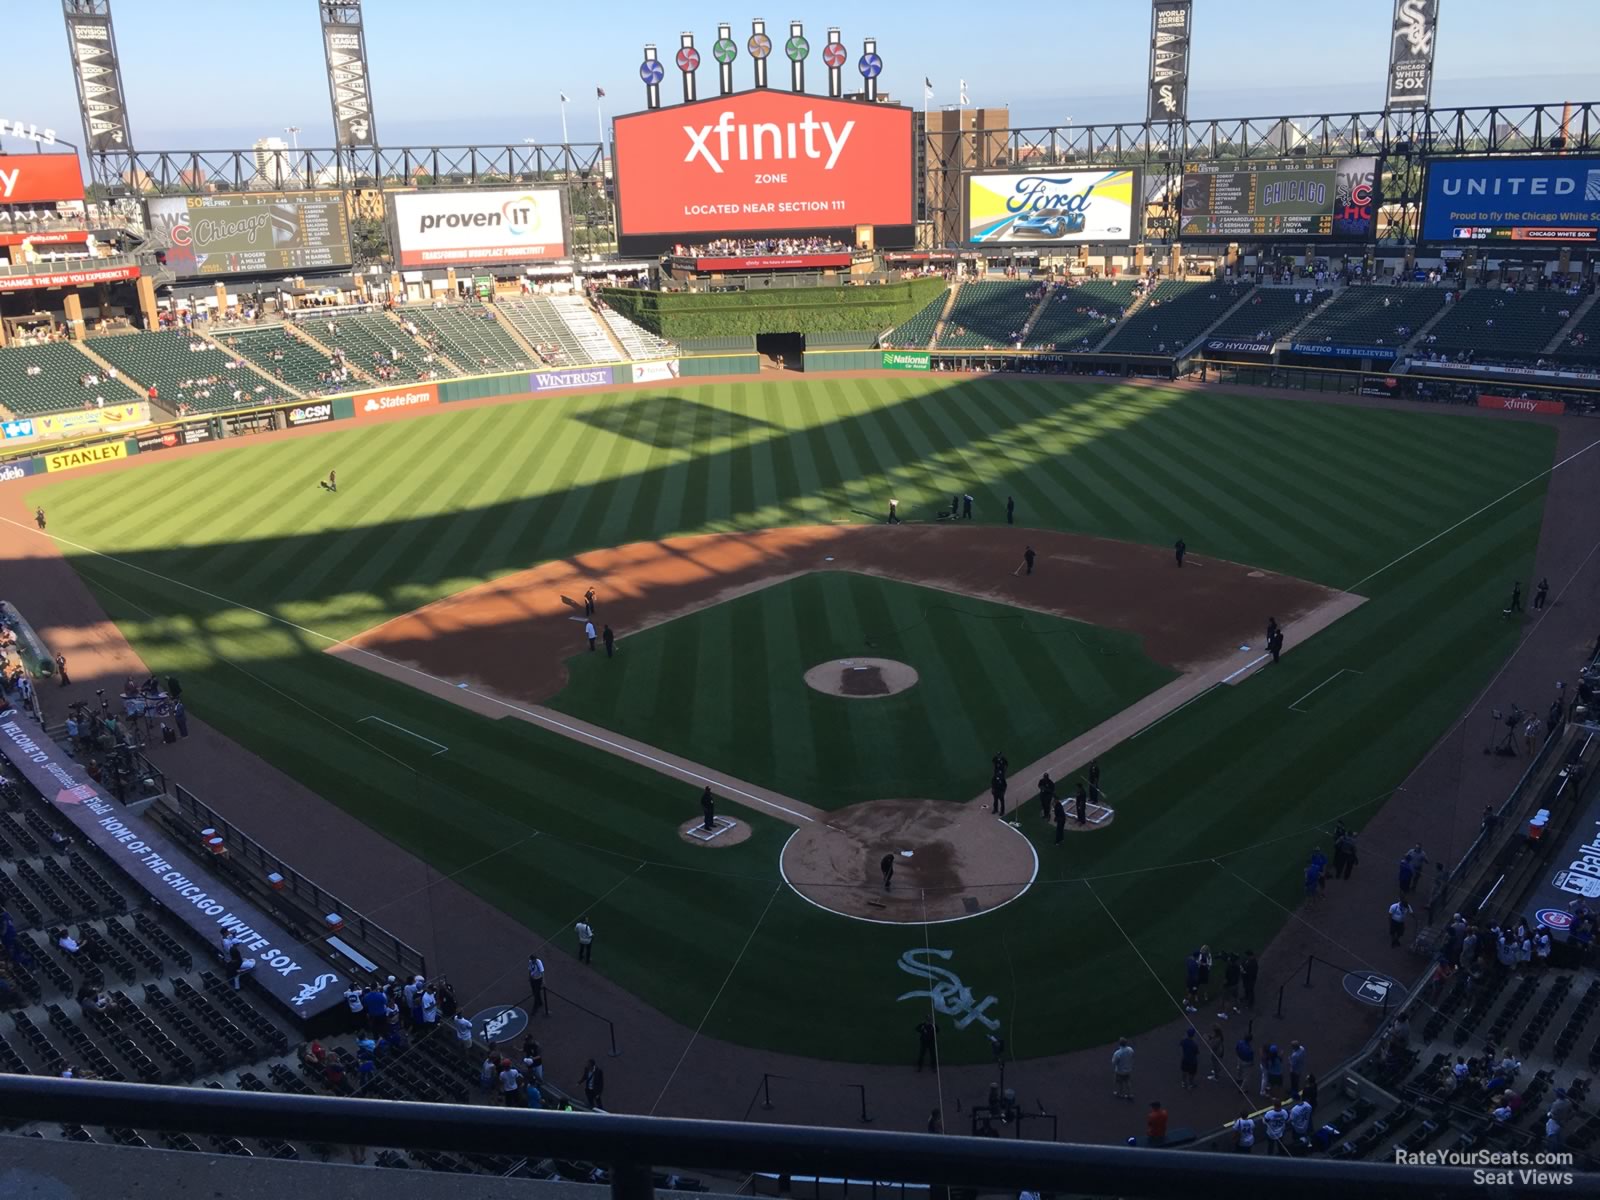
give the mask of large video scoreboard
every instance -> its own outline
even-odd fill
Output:
[[[1179,231],[1185,238],[1367,238],[1372,236],[1375,210],[1375,161],[1370,157],[1357,158],[1187,164],[1182,183]]]
[[[181,276],[204,276],[309,270],[349,265],[352,261],[348,215],[340,193],[315,192],[292,194],[269,193],[155,198],[148,202],[151,232],[165,249],[166,264]]]

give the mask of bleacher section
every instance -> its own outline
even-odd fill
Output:
[[[351,365],[378,376],[381,369],[393,368],[400,381],[411,381],[426,378],[431,371],[435,377],[453,377],[458,373],[405,332],[397,322],[383,313],[373,312],[340,316],[332,321],[313,320],[307,327],[324,345],[344,350]]]
[[[940,348],[1000,349],[1012,347],[1033,306],[1028,294],[1040,285],[1027,281],[979,280],[963,284],[959,289],[939,343]]]
[[[622,361],[622,357],[583,298],[576,295],[558,295],[550,297],[550,305],[591,363],[609,363]]]
[[[272,385],[246,367],[230,365],[235,361],[222,351],[187,332],[164,330],[92,338],[88,347],[143,390],[154,385],[163,404],[174,411],[181,403],[190,411],[205,412],[268,404],[276,400],[292,398],[292,392]]]
[[[1116,331],[1103,348],[1106,352],[1149,355],[1176,354],[1221,317],[1249,289],[1208,280],[1204,281],[1162,281],[1138,309],[1119,323]]]
[[[496,322],[493,310],[482,306],[436,308],[408,308],[400,314],[402,325],[409,321],[429,344],[468,374],[503,372],[528,368],[536,364],[529,361],[529,354]]]
[[[1451,357],[1467,353],[1474,361],[1520,363],[1540,359],[1544,348],[1568,321],[1579,300],[1564,293],[1538,292],[1508,292],[1498,288],[1475,288],[1463,292],[1416,347],[1419,352],[1442,354]]]
[[[581,365],[592,362],[587,350],[552,305],[550,297],[535,295],[500,299],[496,306],[502,318],[508,321],[543,357],[548,365],[558,366]]]
[[[947,289],[939,294],[914,316],[887,334],[880,344],[885,347],[906,349],[925,348],[931,343],[939,318],[948,301],[949,293]]]
[[[254,329],[229,331],[218,335],[217,339],[230,352],[253,363],[288,386],[306,394],[331,393],[366,386],[365,381],[353,375],[346,381],[337,380],[339,365],[295,333],[292,326],[278,325]]]
[[[1294,342],[1399,348],[1444,305],[1444,289],[1431,287],[1353,286],[1347,288],[1295,335]]]
[[[599,311],[602,318],[616,336],[631,359],[643,359],[675,357],[680,353],[677,346],[636,324],[609,307],[599,305]]]
[[[80,381],[88,373],[103,374],[102,369],[78,351],[72,343],[56,342],[46,344],[0,348],[0,402],[13,414],[27,416],[81,409],[86,399],[91,403],[96,395],[104,396],[108,402],[124,403],[135,398],[120,383],[108,382],[98,389],[85,389]],[[39,374],[28,373],[30,367],[39,367]]]
[[[1329,291],[1310,292],[1290,287],[1261,287],[1240,307],[1207,333],[1208,338],[1257,341],[1271,343],[1285,336],[1331,296]]]
[[[1133,280],[1089,280],[1070,287],[1059,288],[1050,297],[1029,335],[1026,346],[1030,350],[1087,351],[1102,340],[1131,304],[1135,296]]]
[[[1592,305],[1554,353],[1552,357],[1568,363],[1591,364],[1600,363],[1600,302]],[[1573,303],[1578,303],[1580,298],[1573,298]]]

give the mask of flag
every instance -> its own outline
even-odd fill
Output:
[[[560,101],[563,105],[568,102],[568,97],[564,93],[560,93]]]
[[[925,77],[924,84],[925,92],[931,97],[934,91],[934,88],[929,78]]]
[[[964,79],[959,81],[959,102],[962,107],[970,103],[968,95],[967,84]]]
[[[597,99],[602,99],[606,97],[604,89],[600,87],[596,87]]]

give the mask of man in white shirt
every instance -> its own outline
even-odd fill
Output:
[[[1388,909],[1389,923],[1389,933],[1391,947],[1400,947],[1404,936],[1406,917],[1412,910],[1403,898],[1390,905]]]
[[[521,1073],[516,1066],[509,1064],[499,1072],[499,1082],[504,1104],[509,1107],[518,1105],[520,1101],[520,1090],[522,1079]]]
[[[1289,1122],[1289,1114],[1283,1109],[1281,1100],[1274,1100],[1273,1107],[1262,1114],[1262,1122],[1268,1141],[1269,1153],[1276,1154],[1288,1153],[1282,1141]]]
[[[438,1009],[436,997],[431,987],[424,986],[420,993],[419,1004],[421,1012],[422,1022],[425,1027],[431,1026],[437,1022],[440,1014]]]
[[[1124,1038],[1119,1040],[1111,1058],[1114,1077],[1114,1097],[1131,1100],[1133,1096],[1131,1089],[1131,1077],[1135,1052],[1128,1040]]]
[[[345,989],[344,996],[352,1024],[358,1026],[362,1023],[364,1013],[363,996],[362,990],[356,983],[352,982],[349,988]]]
[[[1236,1151],[1240,1153],[1252,1153],[1255,1137],[1255,1122],[1247,1111],[1243,1111],[1233,1123]]]
[[[1302,1097],[1289,1109],[1289,1126],[1295,1137],[1303,1143],[1310,1139],[1313,1106]]]
[[[579,946],[578,958],[580,962],[592,964],[592,945],[594,937],[594,932],[585,915],[576,923],[576,930]],[[588,626],[592,633],[592,622]]]
[[[470,1056],[473,1050],[474,1030],[471,1020],[459,1011],[452,1021],[460,1047],[465,1054]]]
[[[546,967],[536,953],[529,956],[528,965],[528,974],[531,994],[532,998],[530,1012],[537,1013],[544,1005],[543,993]]]

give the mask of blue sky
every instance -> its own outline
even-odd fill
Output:
[[[741,48],[749,33],[750,7],[693,3],[517,3],[513,0],[365,0],[377,129],[385,146],[560,139],[559,91],[570,95],[569,126],[573,141],[596,138],[595,87],[607,90],[606,116],[645,106],[637,71],[644,42],[655,42],[669,66],[663,99],[678,100],[678,74],[671,64],[681,30],[693,30],[706,62],[698,76],[702,96],[717,89],[709,50],[718,20],[730,20],[742,51],[734,69],[737,87],[749,86],[751,64]],[[768,31],[781,43],[791,19],[802,19],[813,48],[806,81],[811,92],[826,87],[820,52],[829,23],[840,23],[854,62],[863,36],[875,36],[886,65],[880,87],[919,106],[924,75],[936,84],[935,105],[956,100],[957,80],[966,78],[973,104],[1010,104],[1015,126],[1142,119],[1150,7],[1142,0],[1062,0],[1014,5],[976,23],[973,4],[950,1],[815,5],[806,0],[767,12]],[[134,137],[140,149],[230,149],[298,125],[300,145],[329,146],[332,135],[315,0],[192,4],[169,0],[112,0]],[[1190,116],[1232,116],[1374,109],[1381,98],[1392,0],[1196,0]],[[1584,69],[1574,41],[1571,66],[1545,67],[1559,30],[1574,34],[1593,25],[1594,0],[1445,0],[1436,59],[1436,104],[1507,104],[1600,98],[1600,73]],[[52,0],[16,0],[5,6],[6,61],[0,76],[0,116],[52,126],[73,143],[82,139],[59,4]],[[773,83],[787,86],[787,63],[776,59]]]

